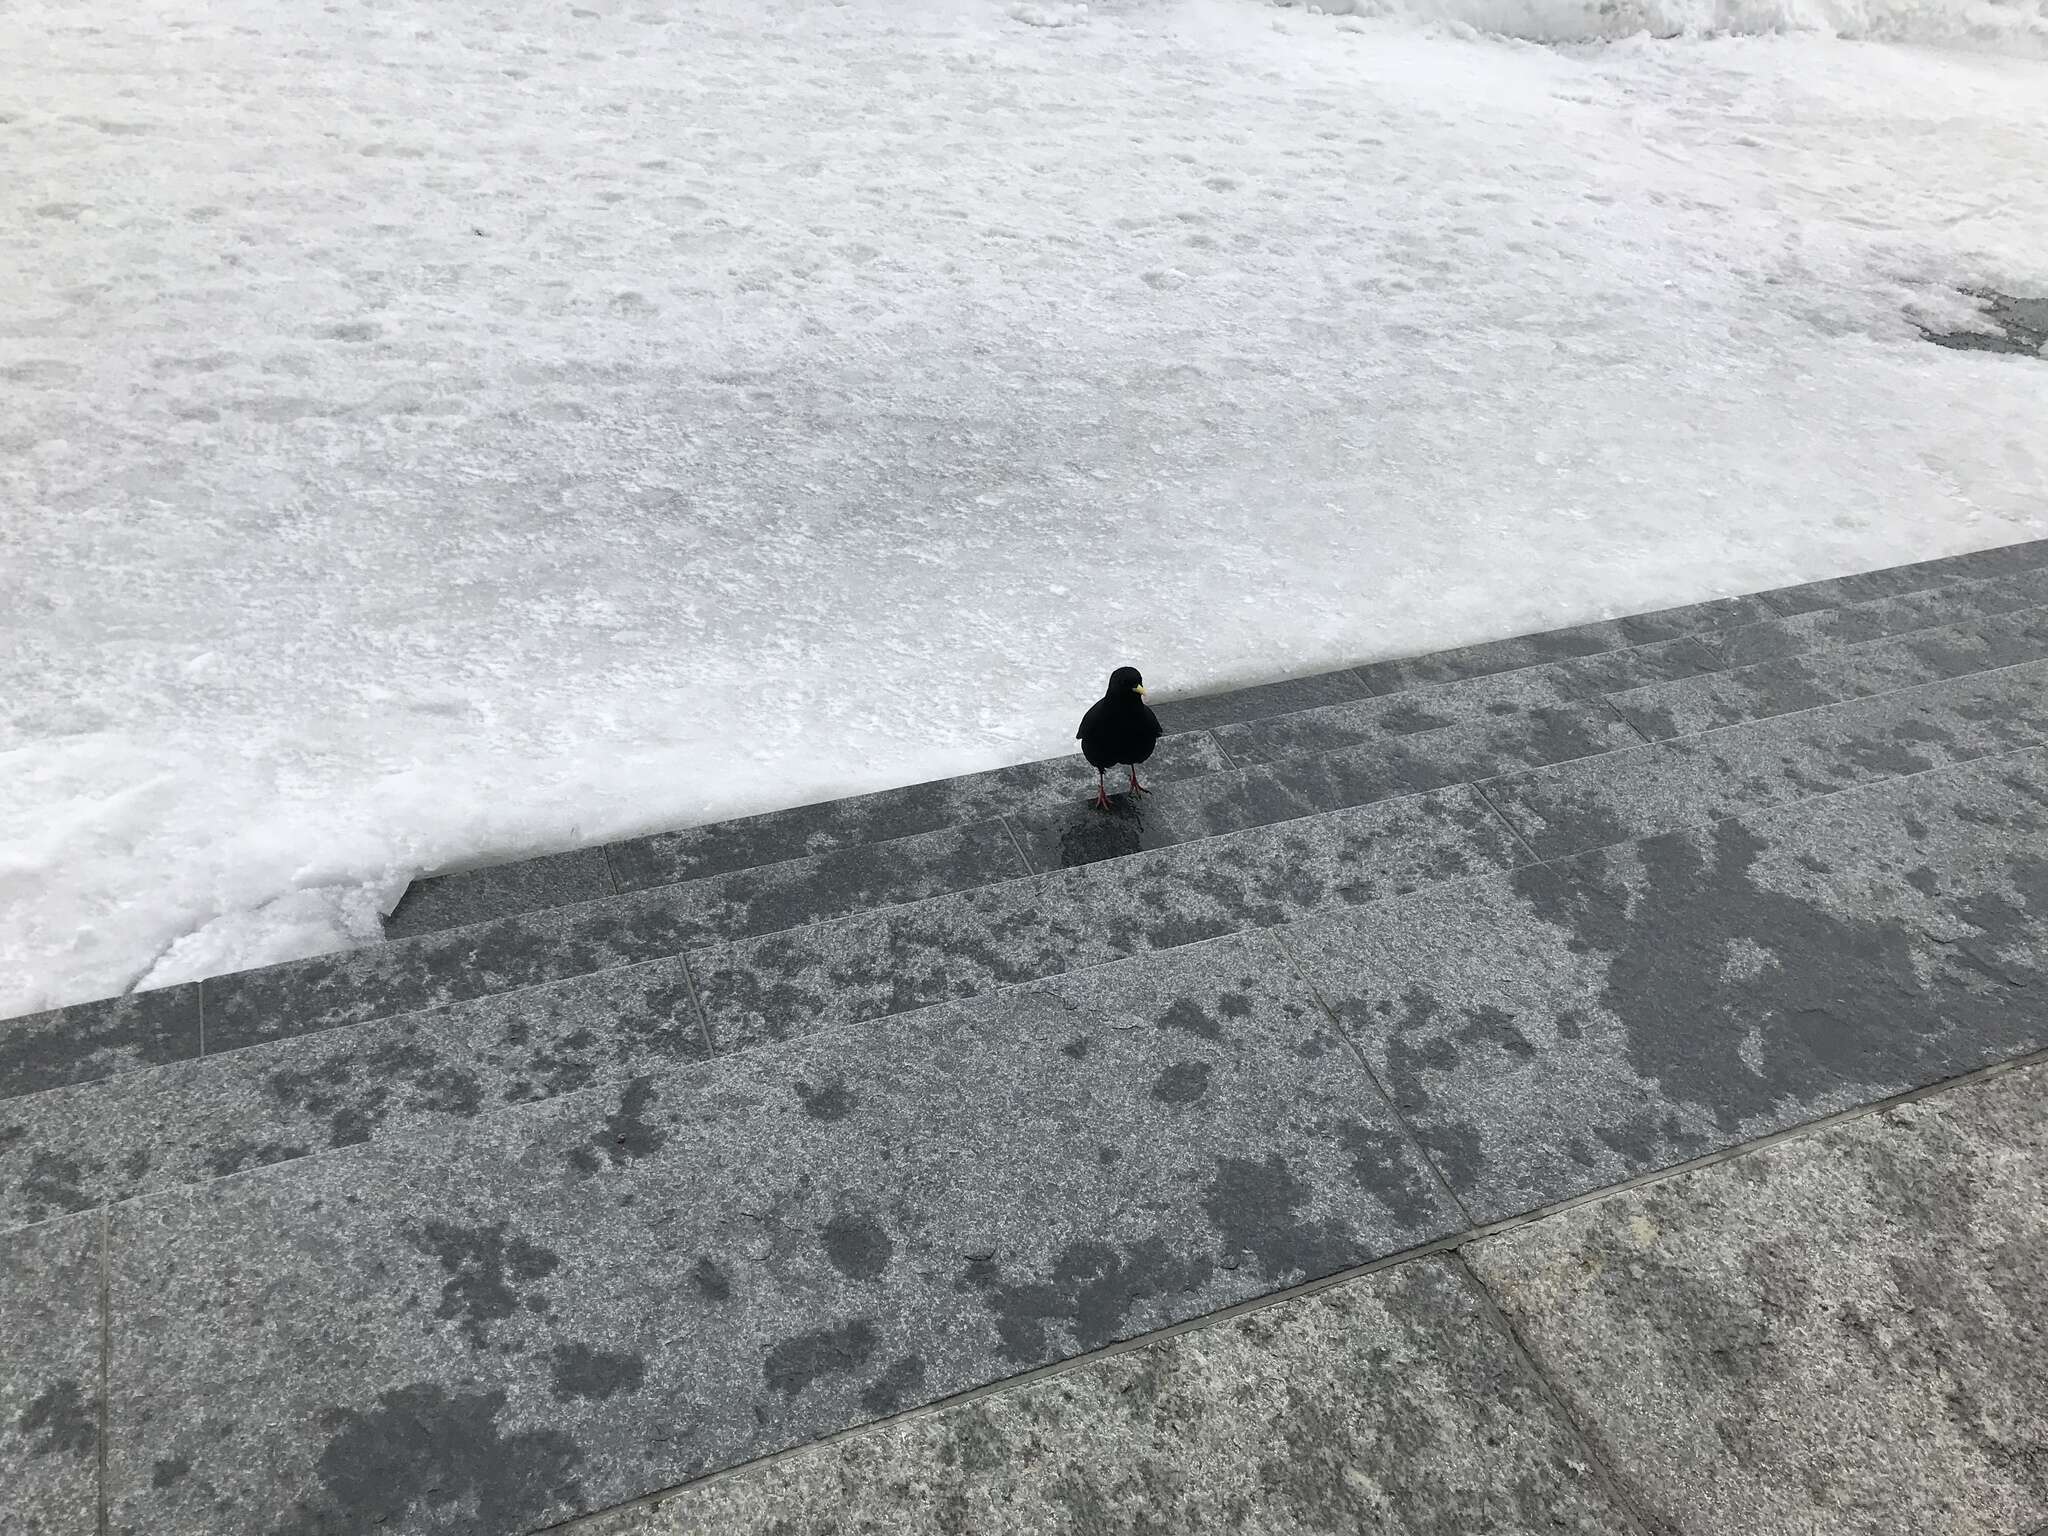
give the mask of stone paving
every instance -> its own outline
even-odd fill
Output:
[[[2048,1051],[2048,541],[1167,704],[1155,796],[1096,814],[1079,759],[1016,768],[418,882],[375,947],[0,1023],[0,1299],[0,1473],[9,1532],[530,1532],[601,1515],[607,1530],[1964,1532],[2016,1536],[2048,1521],[2041,1069],[1981,1076]]]

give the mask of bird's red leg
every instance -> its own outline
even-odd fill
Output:
[[[1106,793],[1105,770],[1098,770],[1098,793],[1095,804],[1097,808],[1105,811],[1112,810],[1111,805]]]
[[[1129,768],[1131,792],[1135,794],[1150,794],[1149,790],[1139,782],[1134,764]]]

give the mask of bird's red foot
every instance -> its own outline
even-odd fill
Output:
[[[1150,793],[1149,789],[1141,784],[1134,770],[1132,770],[1130,776],[1130,789],[1133,794],[1146,795]]]
[[[1106,793],[1106,788],[1099,784],[1098,793],[1093,802],[1095,808],[1106,812],[1112,810],[1112,805]]]

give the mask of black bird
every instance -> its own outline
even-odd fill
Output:
[[[1130,765],[1130,790],[1135,794],[1150,793],[1138,780],[1137,765],[1149,759],[1163,731],[1156,716],[1144,700],[1145,689],[1140,671],[1125,665],[1112,672],[1105,696],[1088,709],[1076,734],[1088,763],[1098,768],[1098,792],[1095,803],[1100,810],[1111,809],[1104,779],[1107,769],[1118,764]]]

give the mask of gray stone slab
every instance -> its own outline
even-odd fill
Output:
[[[100,1217],[95,1213],[0,1237],[0,1374],[0,1522],[12,1536],[88,1536],[98,1530],[100,1363]]]
[[[2048,608],[2033,608],[1991,619],[1938,627],[1840,649],[1827,649],[1615,694],[1607,701],[1643,734],[1654,739],[1667,739],[1916,685],[2048,657]]]
[[[1666,834],[1572,861],[1297,924],[1282,935],[1476,1221],[1493,1221],[2048,1045],[2048,753],[2037,751],[1873,786],[1795,809]]]
[[[2048,540],[2032,540],[1875,571],[1825,579],[1760,593],[1761,600],[1783,613],[1795,614],[1933,588],[1954,580],[1980,579],[2048,566]]]
[[[717,1050],[738,1050],[836,1025],[897,1014],[1021,982],[1245,930],[1290,922],[1327,907],[1359,905],[1427,885],[1496,872],[1526,856],[1471,789],[1456,788],[1174,847],[693,954],[690,967]]]
[[[0,1100],[198,1055],[201,1047],[200,988],[194,983],[0,1020]]]
[[[1040,870],[1067,868],[1348,807],[1359,806],[1498,775],[1515,767],[1552,763],[1640,745],[1640,735],[1600,703],[1498,714],[1365,746],[1164,785],[1148,797],[1122,797],[1108,814],[1083,803],[1017,816],[1011,821],[1027,858]]]
[[[1467,1248],[1468,1255],[1568,1404],[1654,1519],[1689,1536],[1804,1536],[1817,1531],[1882,1531],[1888,1536],[2003,1536],[2035,1526],[2048,1511],[2048,1327],[2043,1326],[2041,1280],[2048,1251],[2048,1073],[2038,1067],[1833,1126],[1688,1175],[1589,1204]]]
[[[400,1138],[134,1202],[114,1210],[108,1483],[115,1533],[520,1532],[1410,1246],[1454,1229],[1456,1221],[1356,1062],[1268,940],[1256,935],[878,1026],[494,1115],[441,1136]]]
[[[1199,696],[1162,698],[1153,705],[1162,725],[1168,732],[1189,732],[1341,702],[1366,696],[1371,690],[1356,669],[1347,669]]]
[[[1001,822],[985,822],[588,903],[526,914],[358,951],[329,955],[204,981],[208,1053],[403,1013],[665,957],[714,940],[770,932],[1020,876],[1025,866]]]
[[[1375,694],[1397,693],[1411,688],[1445,683],[1628,648],[1633,643],[1618,621],[1605,620],[1507,639],[1490,641],[1419,656],[1391,659],[1358,667],[1358,672]]]
[[[1509,774],[1479,786],[1541,858],[1548,860],[1666,830],[1765,809],[1871,782],[2048,742],[2048,662],[2036,662],[1730,727],[1589,760]]]
[[[0,1103],[0,1231],[72,1211],[416,1130],[702,1060],[711,1055],[680,958],[585,976],[434,1010],[275,1042]]]
[[[1355,1536],[1521,1536],[1533,1532],[1635,1536],[1636,1529],[1589,1468],[1583,1446],[1550,1405],[1544,1387],[1450,1262],[1427,1258],[926,1416],[765,1465],[593,1523],[578,1536],[832,1536],[850,1532],[937,1536],[967,1532],[1175,1532],[1198,1536]]]
[[[1502,722],[1581,704],[1610,689],[1691,676],[1719,665],[1717,658],[1689,638],[1574,660],[1537,665],[1435,685],[1419,686],[1396,693],[1219,729],[1214,733],[1234,762],[1243,765],[1333,752],[1481,721]]]
[[[1792,615],[1705,636],[1727,666],[1736,667],[1778,658],[1858,645],[1881,638],[1998,616],[2048,603],[2048,569],[2035,569],[1984,580],[1953,580],[1932,588]]]
[[[1744,625],[1777,616],[1777,611],[1758,597],[1744,595],[1714,599],[1690,605],[1620,618],[1615,621],[1633,644],[1640,645]]]
[[[616,894],[602,848],[586,848],[484,868],[449,873],[414,881],[383,924],[386,938],[403,938],[538,909],[570,905]]]
[[[1096,773],[1077,755],[1026,763],[984,773],[937,781],[610,844],[606,851],[621,891],[646,889],[992,819],[1026,807],[1093,796]],[[1146,771],[1161,782],[1174,782],[1226,769],[1231,765],[1216,742],[1200,732],[1162,738]]]

